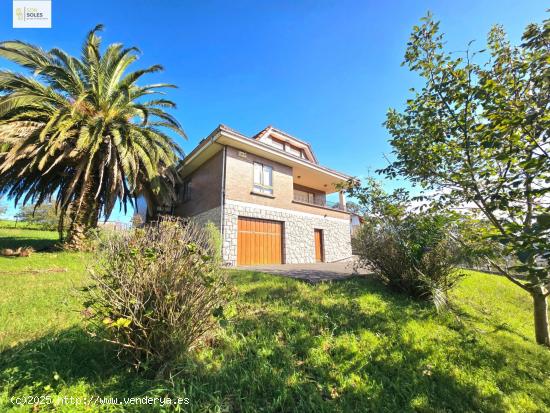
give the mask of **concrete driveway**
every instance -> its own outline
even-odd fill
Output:
[[[282,264],[266,265],[244,266],[238,266],[237,269],[249,270],[278,275],[299,279],[313,283],[325,281],[331,281],[344,279],[357,275],[365,275],[370,272],[364,269],[354,270],[354,261],[327,263],[303,264]]]

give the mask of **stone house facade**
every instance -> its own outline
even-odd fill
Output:
[[[176,215],[192,218],[201,223],[212,222],[218,227],[222,235],[222,256],[227,265],[255,265],[259,264],[332,262],[349,259],[351,254],[350,214],[346,211],[344,194],[339,191],[339,202],[331,205],[326,199],[327,194],[338,192],[336,185],[351,178],[342,173],[320,166],[309,144],[272,127],[267,128],[251,138],[245,136],[221,124],[184,159],[181,171],[183,183],[178,190],[178,201],[172,211]]]

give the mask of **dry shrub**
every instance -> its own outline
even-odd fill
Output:
[[[96,261],[90,266],[89,271],[93,284],[88,293],[87,311],[91,325],[90,331],[104,339],[117,345],[120,356],[129,361],[136,367],[152,369],[162,372],[173,362],[178,361],[203,338],[217,327],[228,297],[228,290],[225,271],[221,266],[218,241],[214,226],[203,228],[191,221],[168,218],[164,218],[157,223],[133,230],[114,233],[109,237],[100,241]]]

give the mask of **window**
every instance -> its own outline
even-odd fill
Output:
[[[180,202],[184,202],[190,200],[191,190],[190,192],[191,187],[189,178],[183,182],[183,183],[180,188],[178,193],[178,197]]]
[[[312,204],[315,203],[315,197],[314,193],[305,191],[303,190],[294,189],[294,200],[301,202],[310,203]]]
[[[301,155],[301,150],[293,146],[288,144],[286,147],[287,151],[288,152],[295,156],[300,157]]]
[[[312,192],[302,189],[298,189],[294,188],[294,200],[300,202],[312,204],[317,205],[324,206],[326,205],[325,194]]]
[[[272,172],[272,167],[255,162],[254,163],[254,184],[253,191],[259,193],[273,195]]]
[[[282,142],[276,139],[272,138],[271,139],[272,146],[276,147],[277,149],[284,150],[284,146],[285,146],[284,142]]]

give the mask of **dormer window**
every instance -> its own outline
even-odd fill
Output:
[[[291,136],[270,126],[265,129],[253,137],[253,139],[268,145],[276,149],[301,159],[304,159],[315,164],[318,164],[317,160],[309,144]]]
[[[287,152],[295,156],[300,157],[302,156],[302,151],[299,149],[293,146],[294,145],[287,144],[286,147]]]
[[[271,140],[272,146],[278,149],[283,150],[285,149],[285,143],[276,139],[272,138]]]
[[[273,195],[272,167],[267,165],[262,164],[254,161],[254,181],[253,192],[261,193],[262,194]]]
[[[286,152],[303,159],[306,159],[305,153],[303,149],[297,147],[287,142],[284,142],[275,138],[271,138],[271,146],[272,146],[278,149]]]

